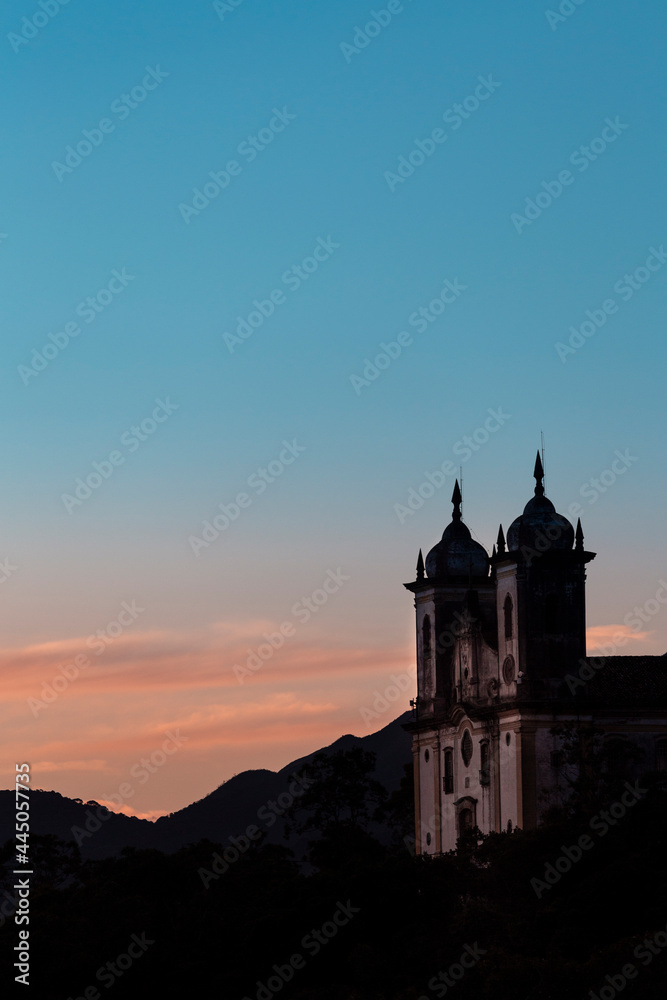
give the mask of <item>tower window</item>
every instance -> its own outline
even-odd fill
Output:
[[[466,767],[468,767],[472,758],[473,752],[473,746],[470,731],[466,729],[462,739],[461,750],[463,760]]]
[[[559,602],[557,594],[549,594],[546,599],[545,604],[545,634],[554,634],[560,631],[559,626]]]
[[[504,621],[505,639],[512,639],[513,635],[513,603],[510,595],[508,594],[505,599],[504,606]]]
[[[431,625],[430,618],[427,614],[423,619],[422,628],[422,640],[423,658],[425,662],[431,659]]]
[[[454,792],[453,771],[453,753],[451,749],[444,750],[444,768],[443,789],[445,794],[450,794]]]

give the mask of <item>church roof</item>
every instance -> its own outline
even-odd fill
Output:
[[[595,674],[587,684],[587,694],[596,707],[620,709],[627,708],[667,708],[667,653],[661,656],[649,655],[632,656],[586,657],[595,670]]]

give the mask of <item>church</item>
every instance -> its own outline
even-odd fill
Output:
[[[562,771],[561,741],[551,728],[567,722],[594,724],[608,740],[633,743],[645,770],[667,769],[667,655],[586,657],[585,570],[596,554],[586,549],[580,520],[575,529],[545,495],[543,465],[538,451],[534,472],[534,495],[504,535],[502,524],[491,557],[462,521],[459,482],[454,487],[452,521],[424,560],[420,550],[415,581],[404,585],[415,595],[417,652],[417,696],[413,720],[404,727],[412,733],[415,783],[416,853],[438,854],[454,849],[463,830],[476,827],[483,833],[535,827],[549,806],[562,802],[569,792]]]

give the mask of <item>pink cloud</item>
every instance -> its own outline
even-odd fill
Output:
[[[5,767],[0,779],[3,788],[14,783],[12,760],[32,762],[33,787],[46,787],[49,778],[63,795],[103,801],[126,780],[131,767],[160,748],[169,730],[179,730],[188,739],[148,783],[136,787],[136,796],[123,812],[151,819],[206,794],[231,774],[250,767],[276,768],[332,742],[345,732],[368,733],[358,709],[372,700],[374,691],[384,689],[392,673],[411,672],[412,648],[358,646],[317,639],[305,629],[289,639],[240,684],[234,671],[277,625],[259,620],[240,624],[216,623],[204,632],[151,631],[122,634],[98,657],[80,636],[21,648],[0,648],[0,680],[4,695],[0,708],[0,741]],[[84,653],[91,663],[73,672],[65,669]],[[27,701],[34,698],[41,705],[35,715]],[[49,704],[42,696],[51,689]],[[406,706],[396,705],[396,716]]]
[[[242,685],[253,684],[259,676],[280,680],[303,677],[324,670],[337,673],[357,673],[362,670],[377,672],[404,666],[411,656],[408,650],[368,648],[317,644],[293,637],[263,661],[251,656],[263,642],[264,633],[275,630],[275,625],[261,621],[231,628],[225,622],[213,625],[208,636],[163,632],[147,632],[119,636],[98,656],[87,647],[85,639],[71,639],[18,649],[0,649],[0,676],[5,697],[44,699],[44,691],[49,698],[49,688],[61,691],[59,697],[89,697],[91,687],[98,693],[133,690],[149,690],[239,687],[240,682],[234,667],[240,667]],[[253,664],[262,663],[256,670],[246,668],[249,660]]]
[[[145,819],[153,822],[165,814],[163,810],[138,811],[128,804],[124,804],[120,806],[108,800],[101,798],[94,799],[99,805],[104,806],[111,812],[141,819]]]
[[[39,761],[30,765],[34,773],[44,773],[64,771],[108,771],[110,768],[105,760],[97,759],[92,759],[88,760],[73,760],[57,762],[58,761]]]
[[[587,649],[591,652],[605,648],[609,650],[607,655],[628,655],[629,651],[625,648],[629,642],[633,643],[646,641],[653,633],[652,631],[637,631],[624,624],[612,624],[589,627],[586,631]]]

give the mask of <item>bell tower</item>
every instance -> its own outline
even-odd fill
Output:
[[[415,596],[418,691],[415,722],[406,725],[413,733],[416,821],[418,850],[432,853],[451,849],[458,822],[478,823],[488,813],[489,791],[488,783],[478,812],[469,777],[461,774],[461,747],[465,746],[467,765],[472,767],[473,749],[471,733],[462,723],[469,705],[488,708],[498,694],[495,607],[495,584],[486,550],[474,539],[462,519],[460,487],[457,480],[452,497],[452,520],[424,561],[421,550],[418,557],[416,581],[404,585]],[[476,764],[479,771],[487,766]]]
[[[436,717],[462,699],[462,680],[475,687],[475,644],[468,642],[465,656],[468,661],[461,672],[455,651],[459,637],[485,634],[495,642],[495,589],[489,573],[489,557],[482,545],[474,540],[468,528],[462,521],[460,487],[456,480],[451,501],[453,505],[452,520],[445,530],[441,539],[428,554],[425,563],[420,549],[415,582],[404,585],[415,594],[418,691],[418,709],[421,717]]]
[[[582,526],[578,520],[576,531],[565,517],[557,513],[553,504],[544,494],[542,462],[538,451],[533,474],[536,482],[533,497],[508,529],[506,544],[501,525],[498,537],[498,550],[494,560],[497,588],[498,649],[502,675],[506,683],[515,683],[517,696],[523,699],[558,699],[567,695],[568,690],[563,683],[564,676],[586,653],[585,626],[585,566],[596,554],[584,551]]]

